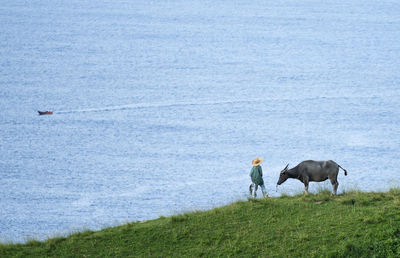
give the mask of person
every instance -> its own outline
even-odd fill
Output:
[[[250,175],[252,183],[249,188],[250,194],[251,195],[255,198],[257,197],[256,192],[258,188],[259,185],[261,189],[263,196],[266,197],[268,196],[265,187],[263,179],[262,169],[261,164],[263,160],[260,158],[256,158],[252,160],[252,164],[253,166],[251,170]]]

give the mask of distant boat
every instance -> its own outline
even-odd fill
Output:
[[[51,115],[54,113],[51,111],[38,111],[39,115]]]

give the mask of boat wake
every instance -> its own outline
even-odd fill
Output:
[[[62,110],[54,112],[58,114],[81,113],[103,112],[114,111],[120,111],[136,109],[149,108],[163,108],[183,106],[196,106],[215,105],[234,104],[243,103],[247,103],[261,100],[231,100],[227,101],[216,101],[194,102],[186,102],[164,103],[145,103],[131,104],[115,106],[102,107],[98,108],[79,109],[73,110]]]
[[[327,97],[323,96],[315,97],[311,97],[305,98],[295,96],[297,97],[262,98],[264,99],[241,99],[233,100],[213,101],[191,102],[175,102],[153,103],[138,103],[122,105],[111,106],[94,108],[78,109],[72,110],[61,110],[53,112],[58,114],[81,113],[106,112],[111,111],[120,111],[136,109],[153,108],[161,108],[193,106],[221,105],[232,105],[253,103],[257,103],[278,101],[282,102],[283,101],[300,100],[305,101],[326,100],[343,99],[343,97]]]

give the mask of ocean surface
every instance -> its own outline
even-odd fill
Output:
[[[303,160],[334,160],[348,170],[348,177],[339,171],[339,193],[350,190],[381,191],[400,186],[400,2],[395,0],[373,1],[323,1],[317,0],[239,1],[235,0],[207,1],[170,1],[2,0],[0,9],[0,242],[22,242],[32,239],[44,239],[87,229],[93,230],[129,222],[145,220],[196,210],[204,210],[248,198],[249,174],[253,157],[262,157],[266,188],[271,196],[301,193],[304,185],[296,180],[289,180],[275,191],[280,170],[288,163],[291,168]],[[310,184],[311,193],[332,186],[327,182]],[[36,110],[52,110],[54,115],[39,116]]]

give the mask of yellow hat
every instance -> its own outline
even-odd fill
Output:
[[[262,158],[256,157],[258,158],[256,158],[252,160],[252,164],[253,166],[257,166],[261,164],[263,162]]]

